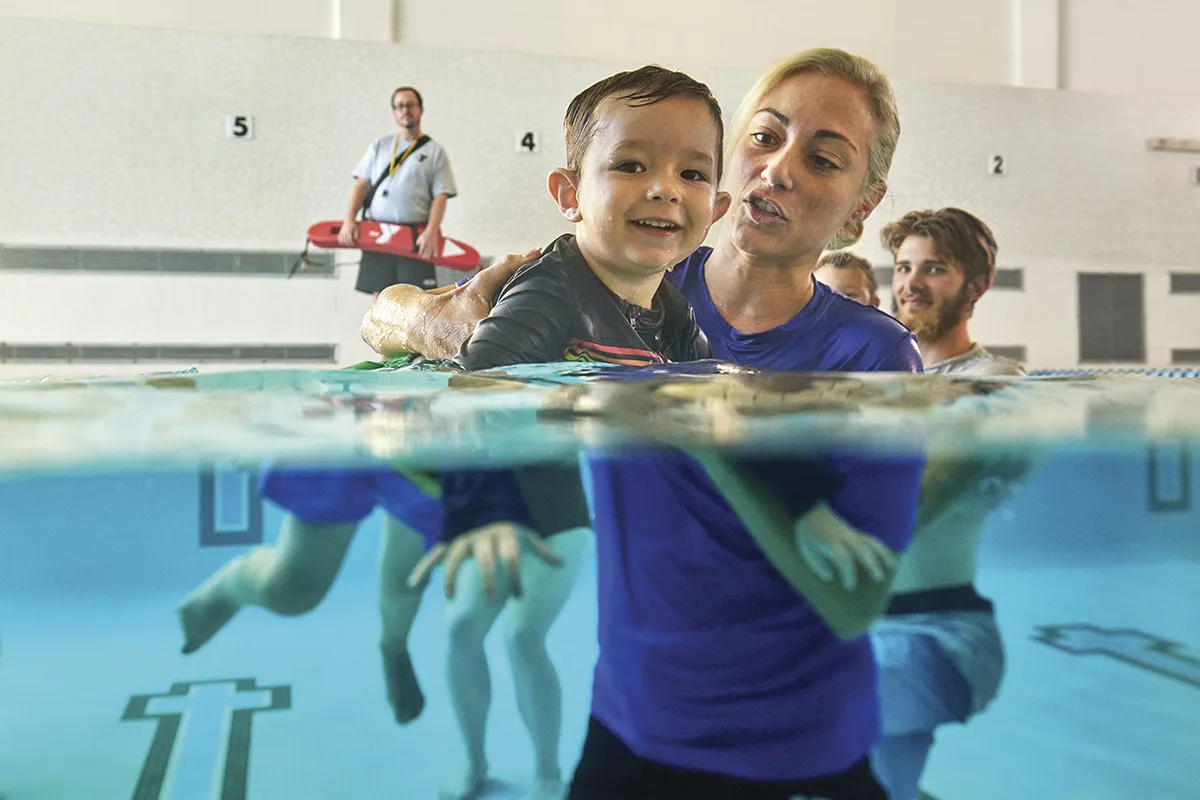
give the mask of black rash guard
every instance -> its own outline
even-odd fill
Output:
[[[455,359],[462,367],[473,370],[525,364],[570,361],[607,363],[640,366],[711,358],[709,345],[684,297],[664,279],[648,310],[628,303],[614,294],[590,269],[571,234],[554,241],[537,260],[522,268],[502,289],[489,316],[480,322]],[[531,526],[545,536],[562,530],[590,525],[577,470],[554,466],[536,466],[515,471],[477,470],[442,473],[444,517],[442,539],[447,540],[461,533],[494,522],[507,521]]]
[[[710,349],[685,298],[664,280],[647,309],[627,303],[610,291],[585,262],[573,235],[565,235],[551,244],[537,260],[522,268],[502,289],[489,316],[480,322],[457,356],[457,363],[470,370],[525,364],[570,361],[597,362],[639,366],[710,358]]]

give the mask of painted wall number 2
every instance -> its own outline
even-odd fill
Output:
[[[1005,158],[1001,155],[991,155],[988,159],[988,174],[992,176],[1002,176],[1006,174],[1006,165]]]

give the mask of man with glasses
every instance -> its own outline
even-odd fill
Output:
[[[448,199],[457,193],[449,160],[444,148],[421,131],[423,99],[414,87],[399,87],[392,93],[391,105],[399,131],[373,140],[354,171],[354,189],[339,236],[341,245],[352,247],[358,243],[360,210],[364,218],[381,222],[425,226],[416,239],[418,258],[363,251],[355,289],[376,296],[385,288],[394,284],[405,283],[428,289],[436,286],[435,266],[427,260],[437,253],[441,225]]]

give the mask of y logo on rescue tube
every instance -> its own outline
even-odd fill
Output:
[[[123,721],[156,720],[158,725],[131,800],[190,800],[197,798],[217,800],[246,800],[253,714],[258,712],[283,710],[292,707],[290,686],[258,687],[254,678],[175,683],[167,693],[141,695],[132,697],[122,717]]]
[[[376,242],[379,244],[386,244],[401,230],[401,226],[387,223],[379,223],[380,232]]]

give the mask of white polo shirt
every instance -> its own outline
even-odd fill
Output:
[[[433,199],[441,193],[453,197],[457,192],[448,156],[439,144],[432,139],[410,155],[391,177],[384,180],[376,192],[369,209],[369,218],[379,221],[399,223],[419,223],[428,221]],[[399,156],[413,142],[398,133],[377,138],[372,142],[354,170],[353,178],[366,180],[373,184],[386,173],[392,161],[394,152]]]

